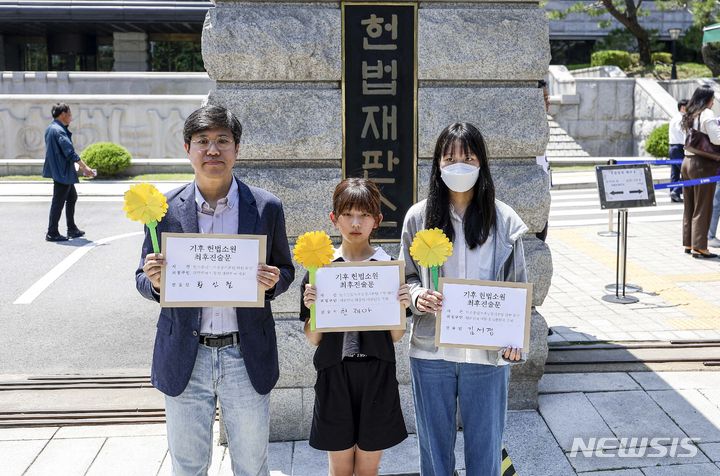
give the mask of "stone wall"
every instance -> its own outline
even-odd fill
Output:
[[[63,71],[51,72],[4,72],[0,71],[0,94],[64,94],[77,95],[81,94],[104,95],[132,94],[137,95],[206,95],[215,86],[206,73],[116,72],[67,72]]]
[[[650,79],[638,78],[636,82],[634,97],[634,118],[633,131],[635,156],[649,156],[644,147],[645,142],[652,131],[657,127],[668,122],[677,112],[677,101],[655,81]]]
[[[32,159],[45,158],[44,130],[52,120],[50,112],[51,105],[59,101],[68,102],[73,112],[73,121],[70,127],[76,149],[80,151],[89,144],[102,141],[114,142],[125,146],[135,158],[181,158],[186,156],[182,146],[182,126],[187,116],[201,104],[207,97],[194,95],[175,96],[111,95],[34,95],[6,94],[0,96],[0,159]]]
[[[292,242],[303,232],[320,228],[336,236],[327,217],[333,188],[341,178],[342,131],[341,102],[341,13],[337,2],[259,3],[219,0],[207,16],[203,33],[203,57],[209,76],[218,82],[208,101],[231,108],[245,125],[238,174],[250,183],[268,189],[280,197],[285,203],[288,233]],[[482,1],[455,3],[441,1],[420,3],[418,14],[418,37],[419,199],[426,193],[433,142],[444,126],[461,119],[476,123],[486,136],[499,198],[514,206],[531,230],[524,239],[530,278],[536,284],[533,304],[541,304],[549,287],[552,265],[549,248],[533,236],[546,224],[550,200],[547,177],[533,158],[543,153],[549,135],[541,93],[535,83],[546,75],[549,59],[548,22],[536,2],[518,1],[487,3]],[[280,355],[280,380],[272,395],[272,439],[300,439],[308,436],[314,397],[313,350],[306,342],[297,318],[300,304],[299,287],[295,285],[274,303]],[[537,380],[542,373],[547,352],[547,327],[541,315],[533,314],[531,362],[512,368],[511,407],[532,408],[537,405]],[[407,336],[396,346],[401,396],[409,430],[415,431],[408,367]],[[388,252],[397,255],[398,245],[389,245]]]
[[[716,116],[720,116],[720,84],[719,86],[713,78],[702,78],[700,79],[679,80],[669,81],[660,81],[659,84],[677,101],[691,98],[696,88],[703,86],[709,86],[715,89],[715,100],[712,108]]]
[[[634,115],[634,98],[635,80],[631,78],[575,78],[575,95],[569,95],[569,101],[560,100],[551,106],[550,113],[561,127],[592,156],[624,157],[632,155],[634,147],[633,131]],[[571,90],[566,84],[565,89]]]

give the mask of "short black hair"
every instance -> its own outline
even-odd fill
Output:
[[[70,108],[68,104],[64,103],[57,103],[52,106],[51,112],[53,119],[55,119],[65,112],[69,112]]]
[[[677,105],[678,109],[678,111],[680,111],[682,107],[687,107],[687,105],[689,101],[687,99],[683,99],[679,101],[678,101]]]
[[[191,113],[185,121],[183,129],[183,137],[185,144],[190,144],[193,135],[206,130],[218,128],[226,128],[231,131],[236,145],[240,143],[242,132],[242,126],[239,120],[228,110],[223,107],[214,105],[209,105],[200,108]]]

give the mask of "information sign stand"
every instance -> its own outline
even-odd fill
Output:
[[[616,282],[605,287],[607,291],[612,292],[614,287],[614,293],[603,296],[603,301],[621,304],[628,304],[638,302],[639,298],[632,296],[627,296],[626,292],[637,292],[643,290],[638,286],[626,284],[628,208],[651,206],[656,206],[651,171],[648,164],[629,164],[627,165],[618,165],[596,166],[596,173],[602,209],[618,209],[618,224],[616,270]]]

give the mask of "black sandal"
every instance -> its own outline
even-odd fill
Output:
[[[711,259],[719,257],[717,256],[719,255],[713,253],[707,252],[702,252],[695,250],[692,251],[692,256],[693,258],[704,259]]]

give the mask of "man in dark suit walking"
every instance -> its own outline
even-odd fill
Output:
[[[223,415],[233,472],[237,476],[269,474],[267,459],[269,432],[269,393],[276,383],[279,375],[276,335],[270,302],[289,287],[295,276],[286,234],[283,208],[279,199],[265,190],[249,186],[233,176],[232,169],[237,157],[242,129],[240,122],[226,109],[216,106],[206,106],[192,113],[186,120],[183,132],[185,149],[195,172],[194,182],[168,193],[168,212],[158,225],[158,232],[257,234],[267,236],[266,264],[258,265],[257,282],[266,291],[264,308],[205,307],[201,308],[160,308],[152,367],[152,384],[165,394],[169,451],[175,476],[207,474],[212,451],[212,429],[218,399]],[[140,265],[136,272],[137,289],[146,298],[159,302],[160,272],[165,263],[162,254],[152,254],[151,238],[146,230]]]

